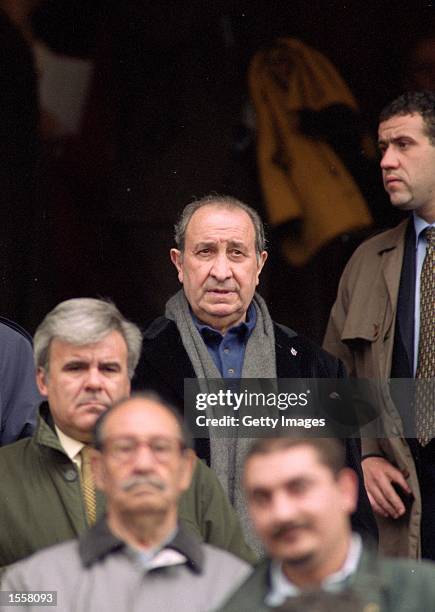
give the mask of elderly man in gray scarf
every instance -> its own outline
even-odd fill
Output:
[[[342,364],[320,348],[290,329],[272,321],[266,303],[256,291],[262,269],[267,258],[265,235],[262,222],[256,211],[233,197],[210,195],[186,205],[175,228],[176,248],[171,249],[171,259],[177,270],[182,289],[167,302],[165,316],[154,320],[145,332],[142,356],[133,383],[136,388],[153,388],[184,412],[184,379],[197,377],[201,391],[213,391],[213,381],[224,379],[333,378],[344,376]],[[248,540],[256,547],[248,526],[246,510],[239,483],[239,478],[248,441],[242,431],[233,438],[219,438],[212,427],[209,440],[197,440],[197,451],[214,469],[247,530]],[[372,531],[372,516],[367,501],[367,512],[363,512],[361,531]],[[356,456],[352,453],[352,465]],[[363,486],[360,493],[364,499]]]

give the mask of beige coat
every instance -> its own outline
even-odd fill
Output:
[[[420,534],[421,500],[415,464],[408,444],[404,438],[401,419],[391,399],[388,385],[391,369],[398,295],[407,220],[399,225],[370,239],[358,248],[348,263],[341,278],[336,301],[331,312],[323,347],[344,362],[351,376],[386,381],[380,387],[380,402],[382,410],[382,419],[385,430],[397,433],[397,437],[383,438],[362,438],[363,454],[374,453],[382,454],[404,473],[415,497],[406,514],[398,519],[376,517],[378,523],[381,549],[386,555],[420,557]]]

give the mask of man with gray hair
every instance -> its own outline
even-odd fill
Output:
[[[49,313],[37,329],[34,340],[34,353],[37,370],[36,379],[39,390],[48,401],[41,403],[36,431],[32,437],[0,449],[0,480],[1,484],[0,509],[0,567],[10,564],[42,548],[77,536],[91,526],[104,511],[104,497],[95,491],[90,462],[90,444],[95,421],[114,403],[129,396],[131,379],[140,355],[142,335],[138,327],[124,318],[113,303],[91,298],[82,298],[63,301]],[[249,559],[249,552],[243,541],[236,518],[215,477],[205,464],[197,460],[189,495],[190,505],[184,502],[184,513],[203,538]],[[200,496],[215,505],[216,516],[207,515],[208,506]],[[196,508],[202,509],[194,514]]]
[[[205,380],[219,379],[336,378],[342,376],[344,371],[341,362],[292,330],[272,321],[266,303],[256,291],[262,269],[267,258],[264,228],[258,213],[246,204],[230,196],[210,195],[186,205],[175,228],[176,248],[171,249],[170,255],[183,288],[167,302],[165,316],[157,319],[145,330],[142,354],[134,382],[134,387],[154,389],[182,410],[184,409],[184,378],[194,378]],[[197,453],[206,459],[217,473],[232,502],[242,517],[246,516],[243,498],[238,483],[239,469],[247,440],[215,438],[212,431],[209,439],[197,440]],[[371,531],[373,524],[370,510],[364,491],[361,486],[361,500],[366,503],[367,512],[360,513],[362,530]]]

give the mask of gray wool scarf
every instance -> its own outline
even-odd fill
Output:
[[[253,536],[248,517],[245,500],[240,484],[244,458],[252,440],[246,437],[220,438],[213,435],[213,429],[210,429],[210,443],[211,465],[240,518],[248,541],[255,550],[260,551],[258,540]],[[211,356],[193,320],[189,305],[182,289],[166,303],[165,317],[175,322],[199,383],[202,392],[209,393],[213,391],[210,379],[221,379],[222,377]],[[265,302],[257,292],[253,299],[257,317],[256,324],[247,342],[241,378],[254,379],[276,379],[275,337],[273,323]]]

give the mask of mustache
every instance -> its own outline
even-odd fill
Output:
[[[293,522],[289,521],[289,522],[279,524],[273,527],[270,534],[273,539],[279,539],[284,536],[296,529],[305,529],[309,527],[308,523],[297,522]]]
[[[121,489],[124,491],[128,491],[138,486],[145,484],[155,488],[160,491],[164,491],[166,488],[166,484],[160,479],[156,477],[150,476],[134,476],[124,481],[121,485]]]

